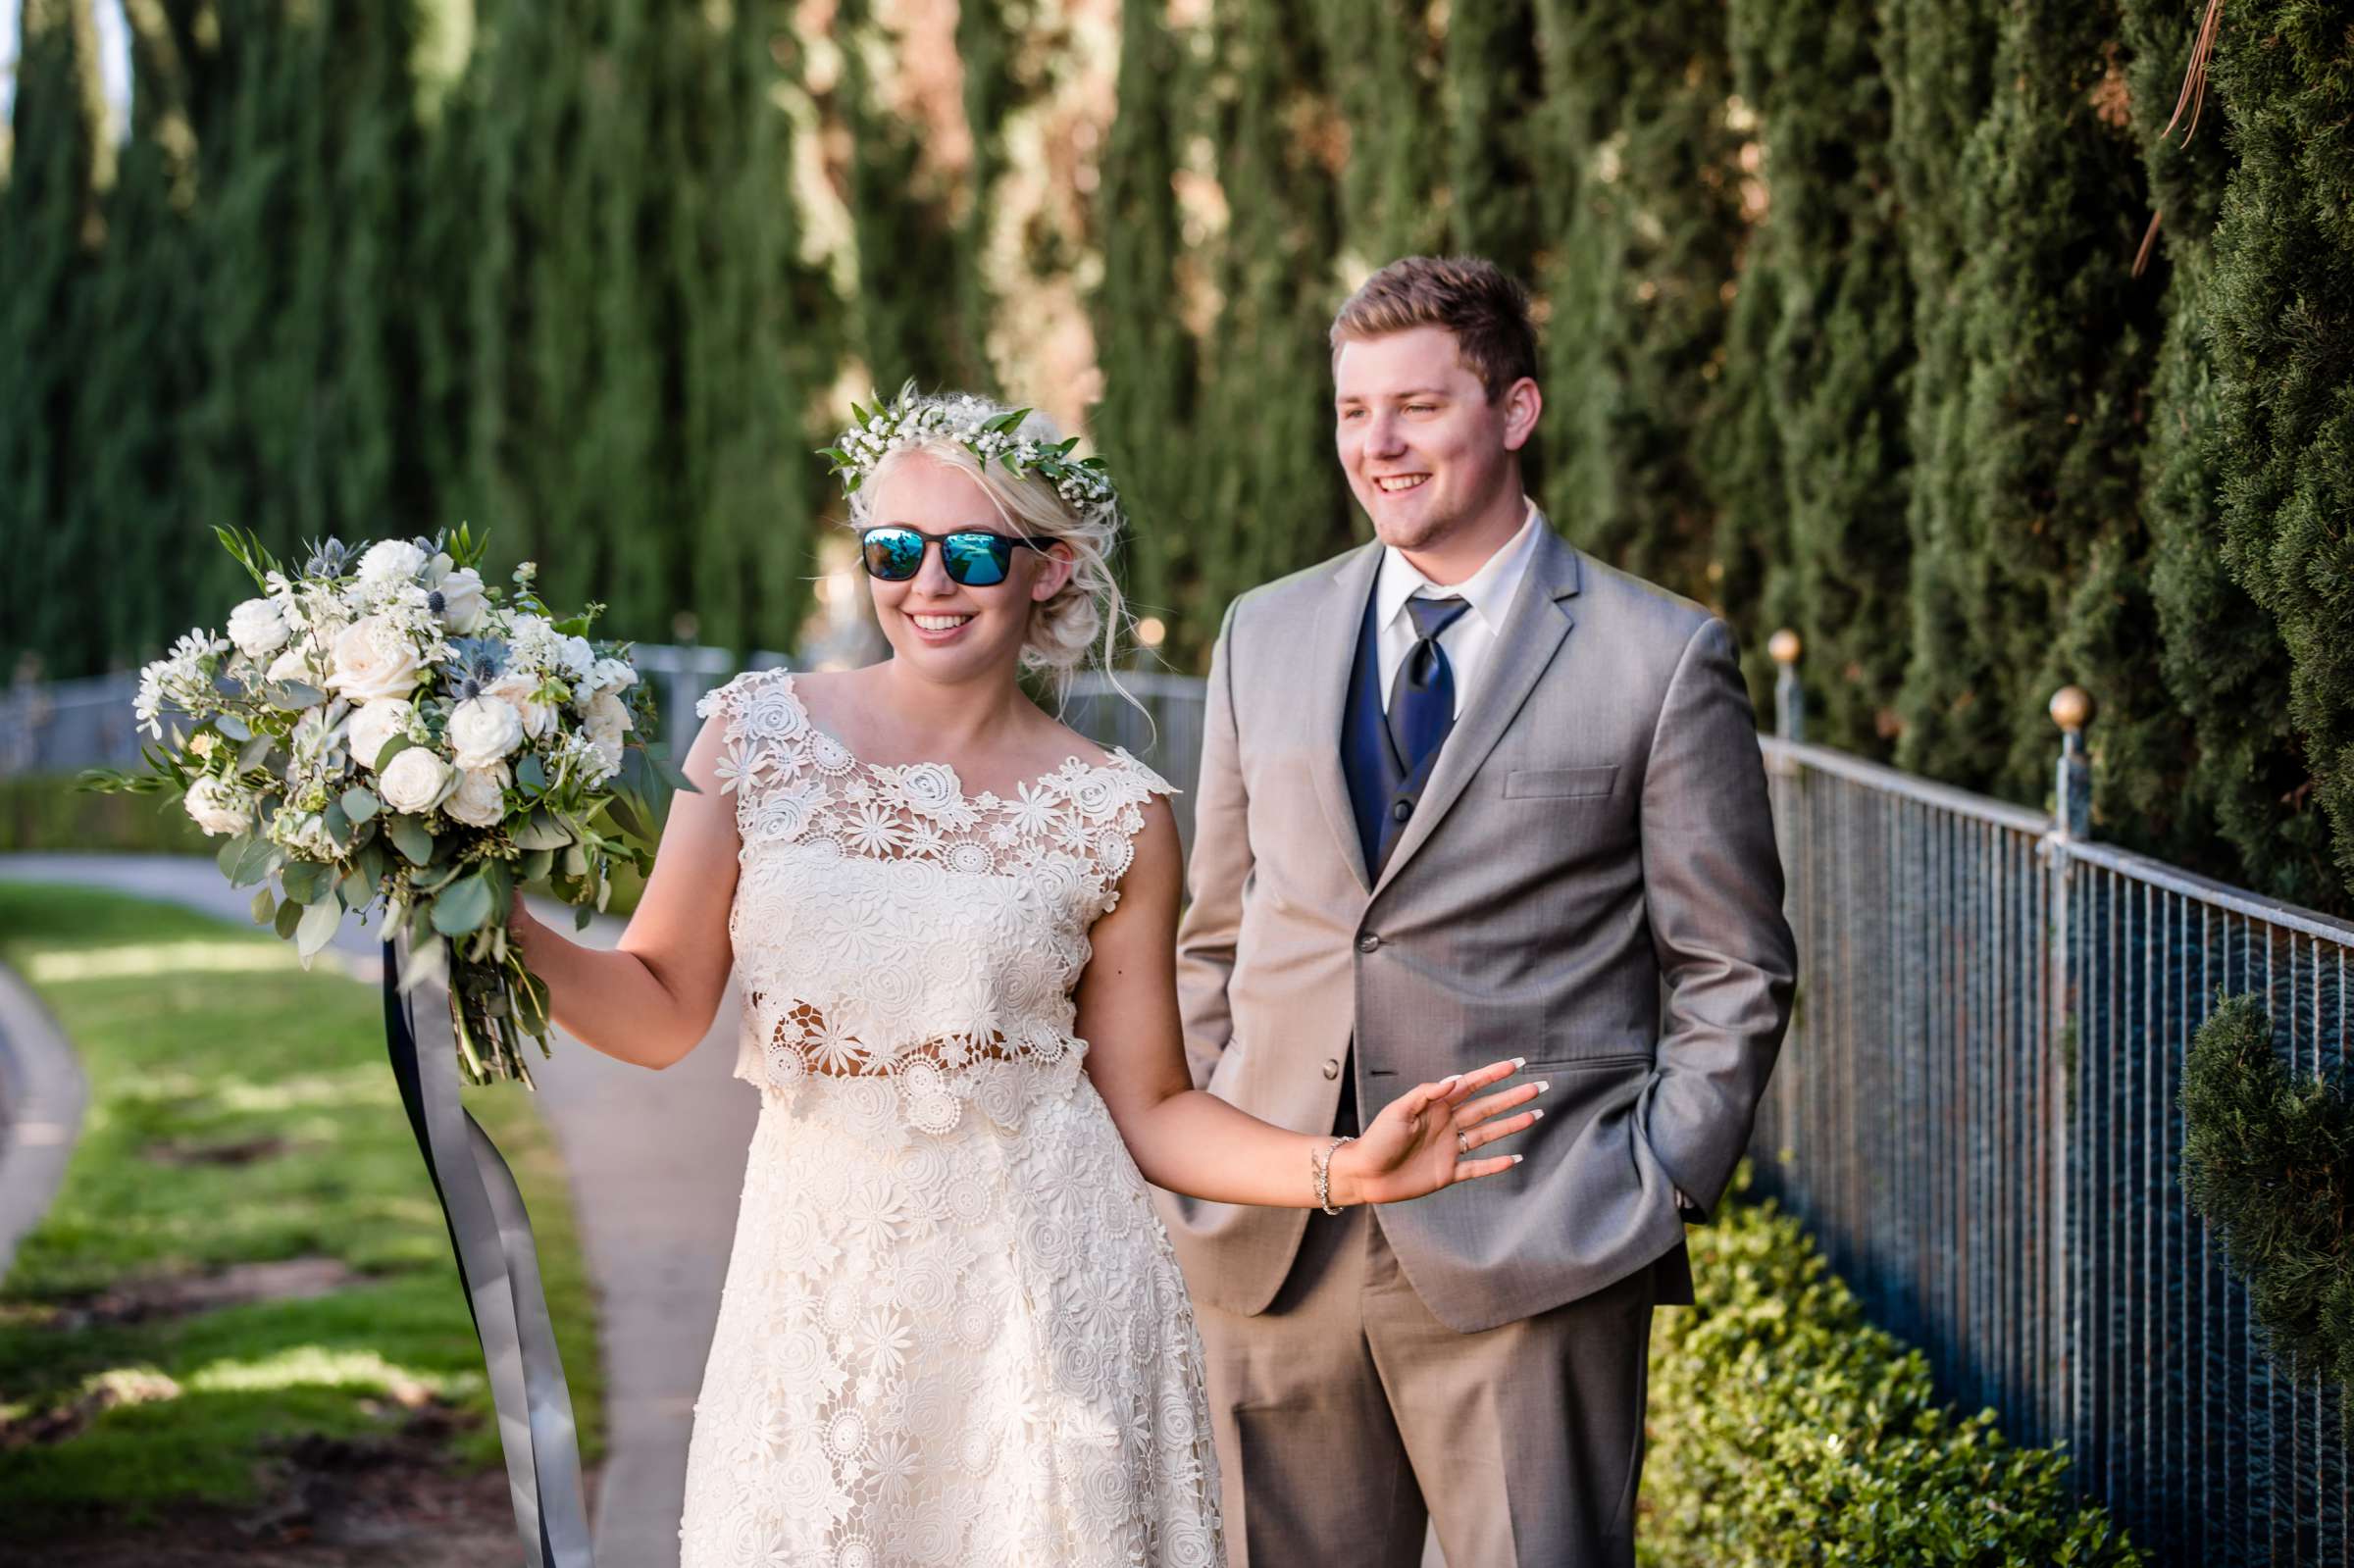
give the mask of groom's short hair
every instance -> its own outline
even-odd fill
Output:
[[[1478,376],[1491,403],[1521,378],[1535,378],[1537,365],[1535,335],[1526,288],[1493,263],[1475,256],[1445,258],[1414,256],[1392,262],[1369,277],[1340,308],[1328,334],[1335,357],[1348,340],[1385,336],[1426,326],[1442,327],[1455,334],[1463,363]]]

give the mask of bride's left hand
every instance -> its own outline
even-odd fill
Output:
[[[1387,1104],[1357,1138],[1334,1151],[1330,1166],[1332,1197],[1336,1204],[1396,1202],[1422,1196],[1458,1182],[1498,1174],[1520,1162],[1517,1153],[1472,1159],[1469,1152],[1525,1130],[1544,1114],[1535,1108],[1497,1122],[1495,1118],[1533,1099],[1548,1087],[1545,1083],[1527,1084],[1474,1100],[1472,1094],[1512,1075],[1523,1064],[1515,1058],[1415,1088]]]

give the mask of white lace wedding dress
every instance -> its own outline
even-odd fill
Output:
[[[1071,989],[1090,955],[1089,926],[1115,905],[1145,800],[1169,785],[1122,751],[1100,766],[1073,759],[1005,798],[967,795],[947,766],[870,767],[814,725],[785,672],[743,675],[704,698],[697,712],[726,726],[721,787],[734,791],[742,845],[731,929],[745,1016],[737,1073],[763,1089],[734,1248],[691,1439],[681,1539],[683,1568],[872,1568],[907,1564],[1016,1568],[1222,1564],[1216,1470],[1202,1384],[1202,1350],[1182,1280],[1140,1175],[1082,1067]]]

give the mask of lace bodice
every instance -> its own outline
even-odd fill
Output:
[[[1074,757],[1005,796],[967,793],[948,765],[869,766],[813,722],[786,671],[743,674],[701,698],[696,712],[726,725],[718,768],[722,790],[734,794],[741,839],[740,878],[729,927],[745,1005],[736,1074],[790,1101],[813,1074],[845,1079],[871,1134],[898,1125],[940,1135],[955,1127],[970,1106],[1010,1128],[1034,1095],[1070,1087],[1086,1047],[1074,1033],[1073,988],[1090,955],[1089,927],[1116,905],[1149,797],[1173,788],[1124,750],[1096,765]]]

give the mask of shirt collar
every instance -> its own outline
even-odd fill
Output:
[[[1435,585],[1397,549],[1386,546],[1375,589],[1377,624],[1386,627],[1403,615],[1406,602],[1418,594],[1430,597],[1461,597],[1491,632],[1499,633],[1534,549],[1539,515],[1533,499],[1528,501],[1525,519],[1518,532],[1492,554],[1473,576],[1458,585]]]

